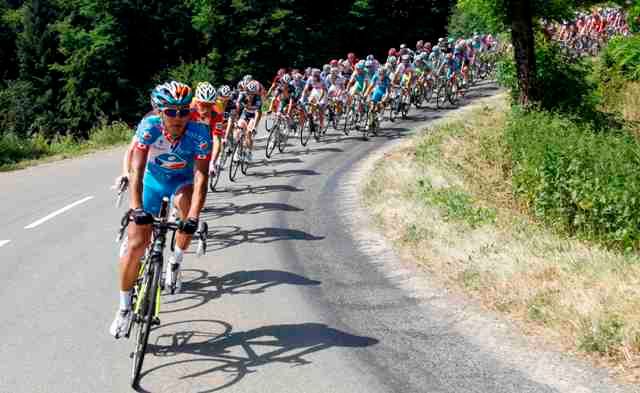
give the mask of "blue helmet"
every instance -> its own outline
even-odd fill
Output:
[[[187,106],[191,103],[193,96],[192,90],[188,85],[174,81],[173,81],[156,86],[151,93],[151,100],[152,106],[156,109],[161,110],[168,107]]]

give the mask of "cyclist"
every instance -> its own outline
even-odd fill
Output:
[[[222,149],[227,145],[229,133],[235,120],[235,104],[236,98],[229,85],[223,85],[218,90],[218,96],[215,103],[214,110],[218,116],[217,123],[222,125],[223,134],[222,139]],[[212,159],[209,167],[215,170],[216,160]]]
[[[211,150],[211,136],[206,126],[190,120],[190,104],[193,96],[191,88],[184,84],[174,81],[157,86],[150,95],[159,113],[144,118],[138,126],[136,133],[137,143],[132,154],[132,169],[130,193],[131,223],[128,228],[127,240],[121,246],[120,271],[120,303],[114,320],[110,327],[110,333],[117,339],[128,330],[132,317],[131,292],[139,272],[140,262],[150,241],[154,214],[159,214],[162,197],[172,197],[179,214],[179,227],[174,254],[170,256],[166,277],[167,288],[174,288],[179,292],[181,285],[180,267],[184,253],[198,227],[199,215],[205,200],[208,175],[208,166]]]
[[[365,69],[365,61],[360,61],[362,62],[357,63],[355,69],[357,70],[352,74],[347,86],[347,90],[349,91],[349,95],[347,99],[347,106],[351,108],[352,99],[357,95],[364,93],[369,83],[369,78],[367,73]]]
[[[365,93],[365,97],[369,98],[370,111],[371,109],[376,116],[381,111],[387,98],[388,92],[391,82],[384,68],[380,68],[373,77]],[[369,123],[367,123],[366,129],[369,129]]]
[[[320,129],[324,129],[324,116],[327,94],[327,87],[321,76],[321,71],[318,69],[313,69],[310,77],[303,91],[301,101],[315,102],[319,107],[319,125]]]
[[[215,111],[214,108],[217,96],[217,91],[209,82],[202,82],[197,85],[195,95],[192,102],[191,120],[209,125],[213,141],[213,151],[209,173],[210,176],[216,176],[214,163],[217,162],[221,146],[221,139],[224,134],[223,123],[223,114]]]
[[[254,80],[251,80],[245,84],[246,91],[241,92],[236,103],[236,110],[240,115],[238,123],[239,127],[244,130],[245,138],[246,156],[244,157],[246,161],[251,162],[252,158],[253,140],[253,136],[257,126],[262,103],[262,98],[260,94],[260,83]],[[233,157],[234,161],[239,161],[241,157]]]
[[[279,85],[279,83],[281,79],[286,73],[286,69],[284,68],[280,68],[277,73],[272,82],[271,85],[266,94],[266,96],[270,97],[272,95],[273,91],[277,89]],[[268,110],[268,114],[276,110],[276,97],[274,97],[274,98],[271,102]]]

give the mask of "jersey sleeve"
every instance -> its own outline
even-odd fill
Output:
[[[211,155],[212,147],[212,138],[209,129],[206,125],[198,123],[190,123],[189,127],[190,126],[194,132],[194,156],[195,160],[209,160]]]
[[[135,137],[136,141],[136,148],[143,150],[147,150],[149,146],[153,144],[161,134],[159,126],[159,116],[149,116],[142,119],[137,128]]]

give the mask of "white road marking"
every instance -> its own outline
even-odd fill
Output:
[[[56,216],[65,212],[71,209],[76,206],[86,202],[94,198],[94,196],[89,196],[84,198],[66,206],[40,219],[24,227],[24,229],[31,229],[36,227]]]
[[[12,241],[10,240],[0,240],[0,247],[1,247],[9,243],[10,242]]]

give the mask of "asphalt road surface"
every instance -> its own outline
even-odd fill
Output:
[[[623,389],[609,384],[602,372],[570,366],[566,379],[530,371],[547,365],[520,367],[486,349],[452,326],[455,321],[425,299],[417,300],[371,264],[368,256],[355,247],[351,232],[343,224],[344,211],[336,191],[356,164],[376,150],[445,115],[448,111],[411,111],[410,120],[383,124],[381,135],[364,143],[354,131],[349,138],[332,130],[320,143],[312,140],[305,149],[296,140],[283,155],[276,152],[270,161],[263,160],[264,141],[257,144],[259,150],[249,175],[232,184],[224,179],[225,192],[209,193],[202,216],[209,224],[208,254],[199,260],[192,252],[185,258],[183,294],[163,297],[161,325],[152,331],[139,390],[154,392],[541,392],[617,392]],[[0,310],[0,392],[129,392],[130,353],[134,340],[115,340],[107,333],[118,302],[116,229],[123,210],[114,208],[115,194],[109,188],[118,172],[123,148],[0,175]],[[476,98],[497,93],[493,84],[482,84],[468,96]],[[562,376],[563,360],[557,362]]]

